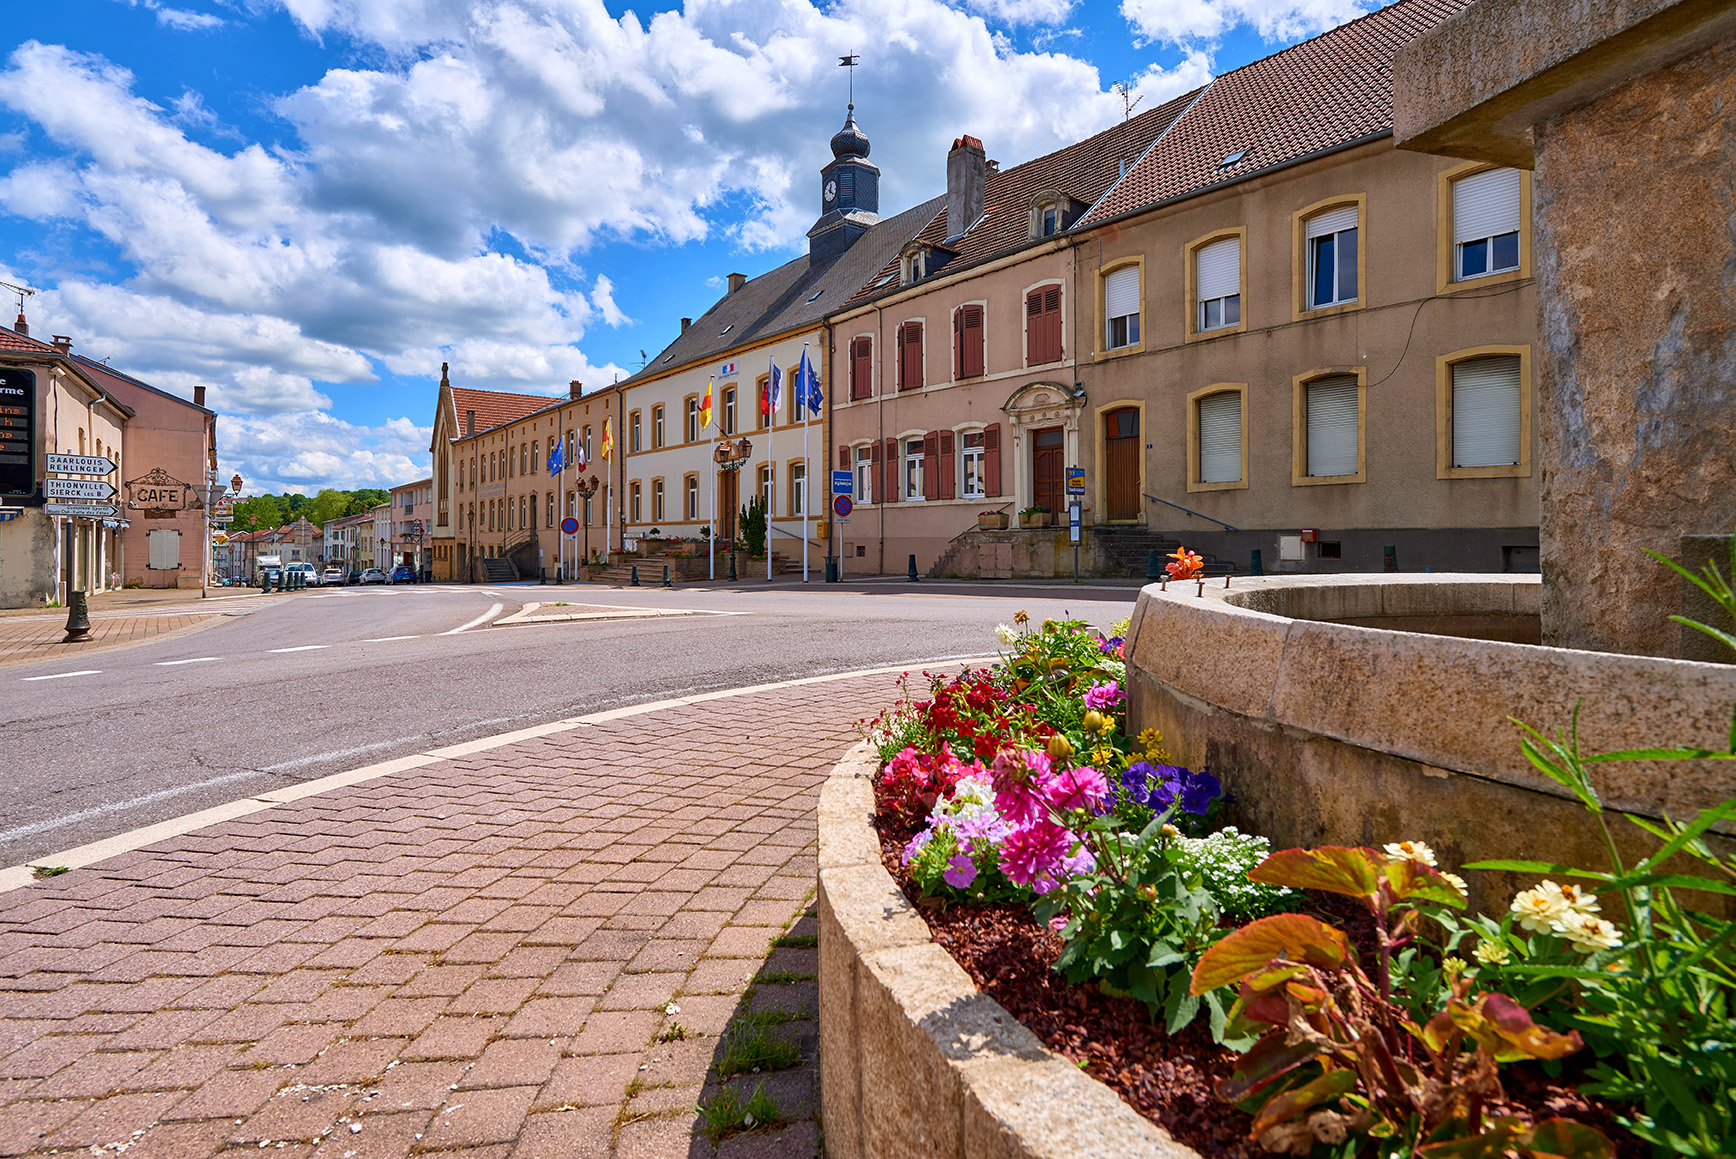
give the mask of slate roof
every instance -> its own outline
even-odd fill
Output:
[[[465,413],[472,410],[476,413],[473,434],[479,435],[491,429],[520,419],[563,400],[546,395],[533,395],[479,390],[453,386],[450,392],[453,400],[456,438],[464,438]]]
[[[745,283],[740,290],[724,296],[635,375],[623,380],[621,385],[631,385],[698,361],[719,360],[730,350],[756,340],[821,322],[885,265],[945,205],[943,195],[879,222],[832,262],[811,266],[806,254]]]
[[[108,385],[102,380],[135,387],[199,411],[207,415],[215,415],[215,411],[194,403],[188,399],[144,382],[132,376],[116,370],[105,364],[81,355],[71,355],[72,359],[76,362],[101,385]]]
[[[1399,47],[1463,9],[1472,0],[1404,0],[1217,78],[1163,139],[1075,228],[1080,230],[1156,203],[1188,195],[1331,148],[1391,130],[1393,122],[1392,66]],[[1237,151],[1246,151],[1232,167],[1222,163]]]

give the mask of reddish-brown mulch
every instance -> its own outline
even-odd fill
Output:
[[[917,908],[936,941],[956,959],[982,991],[996,1000],[1049,1047],[1116,1091],[1130,1106],[1203,1155],[1250,1159],[1271,1154],[1248,1137],[1252,1116],[1214,1098],[1213,1083],[1230,1075],[1235,1055],[1212,1042],[1203,1018],[1173,1036],[1152,1023],[1143,1002],[1105,996],[1091,983],[1073,986],[1051,968],[1063,949],[1060,937],[1036,922],[1028,909],[1014,905],[958,905],[942,907],[918,901]],[[1503,1068],[1502,1078],[1510,1102],[1490,1109],[1493,1114],[1517,1114],[1530,1121],[1562,1115],[1598,1128],[1616,1144],[1618,1159],[1648,1159],[1649,1148],[1615,1123],[1611,1109],[1575,1089],[1576,1072],[1550,1079],[1538,1066],[1521,1064]],[[1320,893],[1310,897],[1309,912],[1346,930],[1354,944],[1374,940],[1370,917],[1348,899]],[[920,897],[902,866],[902,849],[914,833],[878,823],[883,864],[912,901]]]

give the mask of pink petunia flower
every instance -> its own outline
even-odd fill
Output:
[[[1085,693],[1084,702],[1088,709],[1103,710],[1113,709],[1123,703],[1125,697],[1117,681],[1094,685]]]
[[[971,858],[963,854],[958,854],[949,860],[947,869],[942,875],[947,884],[960,889],[968,888],[976,878],[978,870]]]
[[[1020,885],[1027,885],[1040,875],[1048,873],[1058,866],[1066,856],[1072,836],[1067,829],[1047,821],[1040,821],[1012,833],[1002,844],[999,866],[1009,879]]]

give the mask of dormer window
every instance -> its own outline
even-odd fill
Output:
[[[1039,194],[1032,202],[1029,221],[1029,236],[1034,240],[1053,236],[1067,229],[1085,207],[1065,193],[1053,189]]]
[[[914,241],[905,246],[900,255],[899,279],[900,285],[908,285],[922,279],[928,271],[928,257],[929,247],[922,242]]]

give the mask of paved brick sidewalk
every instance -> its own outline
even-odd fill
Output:
[[[693,1109],[718,1089],[717,1066],[729,1040],[758,1031],[799,1047],[800,1067],[738,1078],[744,1102],[762,1080],[790,1125],[726,1137],[718,1156],[814,1156],[817,1147],[812,919],[803,917],[815,880],[815,804],[820,780],[852,741],[851,722],[895,696],[892,677],[879,675],[790,687],[610,720],[344,788],[208,828],[0,895],[0,1155],[127,1152],[132,1159],[198,1159],[224,1151],[360,1159],[428,1152],[476,1158],[713,1156]]]
[[[49,659],[76,658],[80,655],[160,637],[184,630],[213,625],[222,621],[224,612],[176,613],[161,612],[130,615],[91,616],[91,635],[81,642],[64,643],[65,610],[60,610],[54,620],[31,619],[0,620],[0,666]]]

